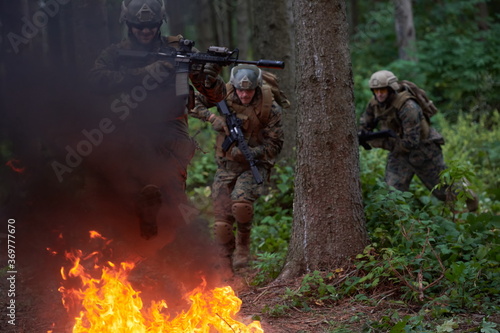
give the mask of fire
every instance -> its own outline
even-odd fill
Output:
[[[257,320],[247,325],[235,319],[240,309],[242,302],[235,294],[230,286],[206,290],[206,284],[205,280],[196,288],[184,296],[189,301],[190,307],[187,311],[183,311],[174,318],[170,318],[163,310],[169,308],[164,300],[158,302],[152,301],[149,309],[143,309],[143,302],[138,291],[134,290],[128,279],[129,274],[135,265],[130,262],[123,262],[116,264],[109,261],[102,265],[95,263],[93,269],[85,269],[84,262],[88,259],[98,259],[100,253],[94,252],[86,256],[80,250],[65,254],[72,264],[70,269],[61,268],[61,274],[67,285],[70,280],[81,280],[80,286],[76,288],[60,287],[59,291],[63,294],[63,303],[69,312],[79,313],[75,320],[72,333],[174,333],[189,332],[210,333],[214,332],[229,333],[251,333],[264,332]]]
[[[24,171],[27,170],[23,167],[19,166],[20,162],[20,161],[15,159],[11,159],[4,164],[8,166],[15,172],[18,173],[24,173]]]

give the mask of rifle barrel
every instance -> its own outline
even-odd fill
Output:
[[[285,63],[282,61],[261,59],[261,60],[256,61],[242,60],[237,60],[236,63],[241,64],[247,64],[256,65],[257,67],[266,68],[282,69],[285,67]]]

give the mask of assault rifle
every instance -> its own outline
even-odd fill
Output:
[[[397,137],[397,136],[394,131],[390,130],[386,130],[375,132],[371,132],[373,133],[362,131],[362,132],[358,134],[358,138],[359,144],[360,145],[366,150],[371,150],[372,148],[368,143],[368,141],[381,138],[387,138],[391,137],[393,138]]]
[[[268,68],[283,69],[285,65],[283,61],[271,60],[264,60],[262,59],[257,61],[243,60],[238,59],[239,55],[239,51],[237,48],[232,51],[225,47],[215,46],[210,46],[206,53],[194,52],[192,49],[195,43],[194,41],[185,39],[180,39],[179,44],[179,50],[171,47],[164,48],[159,52],[155,52],[128,50],[118,50],[119,57],[124,58],[147,61],[165,60],[175,65],[176,69],[176,92],[178,96],[189,94],[188,83],[188,76],[190,71],[195,70],[202,71],[205,64],[210,63],[214,63],[223,66],[246,64],[254,65],[264,68]]]
[[[232,144],[236,142],[237,146],[243,154],[245,158],[248,162],[254,178],[257,184],[262,184],[263,182],[262,176],[260,174],[256,165],[256,162],[244,137],[243,133],[241,129],[241,120],[233,113],[231,113],[224,99],[217,103],[217,107],[220,113],[225,117],[226,121],[229,131],[229,135],[225,139],[222,144],[222,148],[224,152],[228,151]]]

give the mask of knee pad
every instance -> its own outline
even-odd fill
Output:
[[[232,214],[236,221],[241,224],[249,223],[252,221],[253,215],[253,205],[251,202],[247,201],[233,201],[232,208]]]
[[[232,242],[235,238],[233,230],[233,225],[227,222],[221,221],[216,221],[214,224],[214,236],[217,243],[223,245]]]

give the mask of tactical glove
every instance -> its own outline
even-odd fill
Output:
[[[227,135],[229,135],[229,130],[227,126],[225,118],[221,116],[218,116],[214,114],[212,114],[209,118],[208,120],[211,122],[213,129],[219,132],[223,132]]]
[[[217,64],[213,63],[208,63],[204,65],[203,73],[205,77],[205,87],[207,88],[211,88],[215,84],[222,69],[222,67]]]
[[[242,151],[236,146],[235,146],[231,149],[230,154],[233,160],[236,162],[242,163],[246,161],[246,159]],[[261,153],[261,149],[258,147],[249,147],[250,152],[253,158],[256,159],[260,158],[262,154]]]

